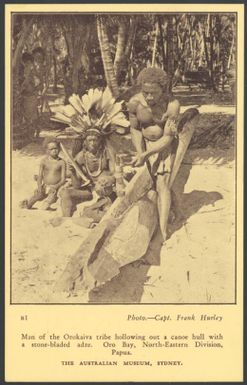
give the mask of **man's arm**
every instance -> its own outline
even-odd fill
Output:
[[[177,120],[178,117],[180,112],[180,102],[176,99],[172,99],[168,104],[167,109],[165,113],[162,118],[169,118],[173,120]]]
[[[165,135],[155,142],[155,143],[151,149],[144,152],[143,155],[143,156],[145,160],[149,158],[152,155],[158,153],[162,151],[166,148],[170,146],[171,142],[173,141],[174,135],[169,135],[165,134]]]
[[[128,106],[130,127],[130,128],[132,143],[133,143],[138,154],[139,156],[144,150],[144,142],[142,133],[140,129],[140,125],[136,115],[136,111],[138,104],[138,100],[136,100],[136,96],[135,96],[130,99]]]
[[[80,188],[82,183],[82,179],[76,172],[76,171],[72,165],[71,165],[70,169],[71,173],[71,178],[72,186],[75,188]],[[81,169],[84,164],[84,156],[83,151],[81,151],[75,156],[74,161],[76,162],[80,169]]]
[[[135,163],[136,166],[142,166],[149,157],[154,154],[162,152],[162,151],[170,146],[176,134],[177,130],[177,125],[176,120],[168,118],[164,128],[164,133],[162,137],[153,144],[152,148],[149,148],[151,149],[145,151],[137,157],[137,161]]]
[[[169,147],[174,137],[174,135],[164,135],[163,137],[158,140],[152,148],[152,149],[144,151],[140,155],[139,154],[135,160],[134,165],[137,167],[144,165],[145,161],[152,155],[158,153],[162,151],[166,148]]]
[[[177,131],[177,120],[179,115],[180,109],[180,104],[178,100],[174,99],[174,100],[170,101],[167,107],[167,110],[165,114],[168,118],[165,125],[164,129],[164,133],[162,137],[158,140],[155,143],[150,150],[146,151],[145,150],[144,157],[145,159],[154,154],[162,151],[166,148],[169,147]]]
[[[139,155],[143,153],[144,149],[144,142],[142,132],[140,130],[136,129],[132,126],[130,130],[131,134],[132,143],[133,143],[138,154]]]

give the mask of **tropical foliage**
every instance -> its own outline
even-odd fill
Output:
[[[161,67],[167,71],[171,80],[171,85],[177,84],[188,71],[192,72],[201,71],[207,72],[210,80],[206,85],[217,90],[221,90],[227,82],[233,82],[236,57],[236,19],[234,13],[206,14],[199,13],[195,14],[184,13],[172,14],[127,14],[123,15],[91,14],[16,14],[12,16],[12,62],[14,106],[14,114],[20,122],[21,109],[20,104],[22,75],[21,77],[22,57],[23,52],[32,53],[35,48],[41,47],[44,53],[43,71],[42,78],[44,93],[49,89],[56,93],[59,86],[63,86],[65,95],[65,104],[67,104],[70,96],[75,93],[81,96],[91,88],[103,88],[108,86],[114,98],[121,97],[122,91],[133,85],[139,71],[143,68],[151,65]]]

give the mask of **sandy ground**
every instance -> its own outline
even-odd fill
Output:
[[[176,188],[180,195],[181,204],[186,220],[185,225],[177,224],[170,226],[171,235],[159,256],[153,256],[151,265],[141,265],[135,262],[123,267],[119,275],[103,286],[90,292],[77,293],[73,296],[62,293],[57,302],[83,303],[87,302],[148,303],[220,303],[235,302],[235,237],[234,190],[235,186],[234,177],[235,168],[233,150],[218,150],[207,148],[203,150],[189,150],[180,171]],[[12,274],[12,302],[17,303],[39,303],[50,302],[52,289],[62,273],[71,256],[78,248],[90,230],[77,225],[69,218],[61,226],[53,227],[48,220],[60,215],[59,200],[50,211],[41,211],[38,202],[32,210],[20,209],[18,205],[21,200],[30,196],[36,184],[32,176],[38,172],[39,163],[44,151],[39,144],[31,144],[21,150],[14,151],[12,158],[12,254],[11,258]],[[80,206],[75,214],[79,216]]]

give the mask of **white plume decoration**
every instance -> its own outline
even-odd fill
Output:
[[[113,96],[108,86],[104,91],[92,88],[80,98],[78,95],[74,94],[69,98],[69,104],[60,108],[51,119],[55,121],[66,123],[77,133],[81,134],[82,136],[86,135],[87,130],[93,128],[103,135],[108,135],[114,131],[123,134],[129,126],[129,122],[122,111],[122,107],[123,101],[117,102]]]

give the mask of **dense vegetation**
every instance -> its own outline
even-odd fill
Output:
[[[206,88],[211,89],[215,92],[224,90],[226,84],[231,85],[234,81],[236,54],[236,21],[234,13],[206,14],[198,13],[192,14],[147,14],[143,15],[135,14],[126,15],[64,14],[40,14],[34,15],[17,14],[12,17],[12,57],[14,108],[14,124],[20,124],[23,74],[23,53],[32,53],[39,47],[41,53],[37,76],[41,79],[42,89],[40,93],[44,94],[49,90],[56,93],[60,85],[64,86],[65,102],[72,93],[83,94],[89,87],[103,87],[107,84],[116,98],[134,84],[138,72],[147,65],[158,66],[166,70],[169,75],[171,88],[187,77],[188,81],[203,83]]]

